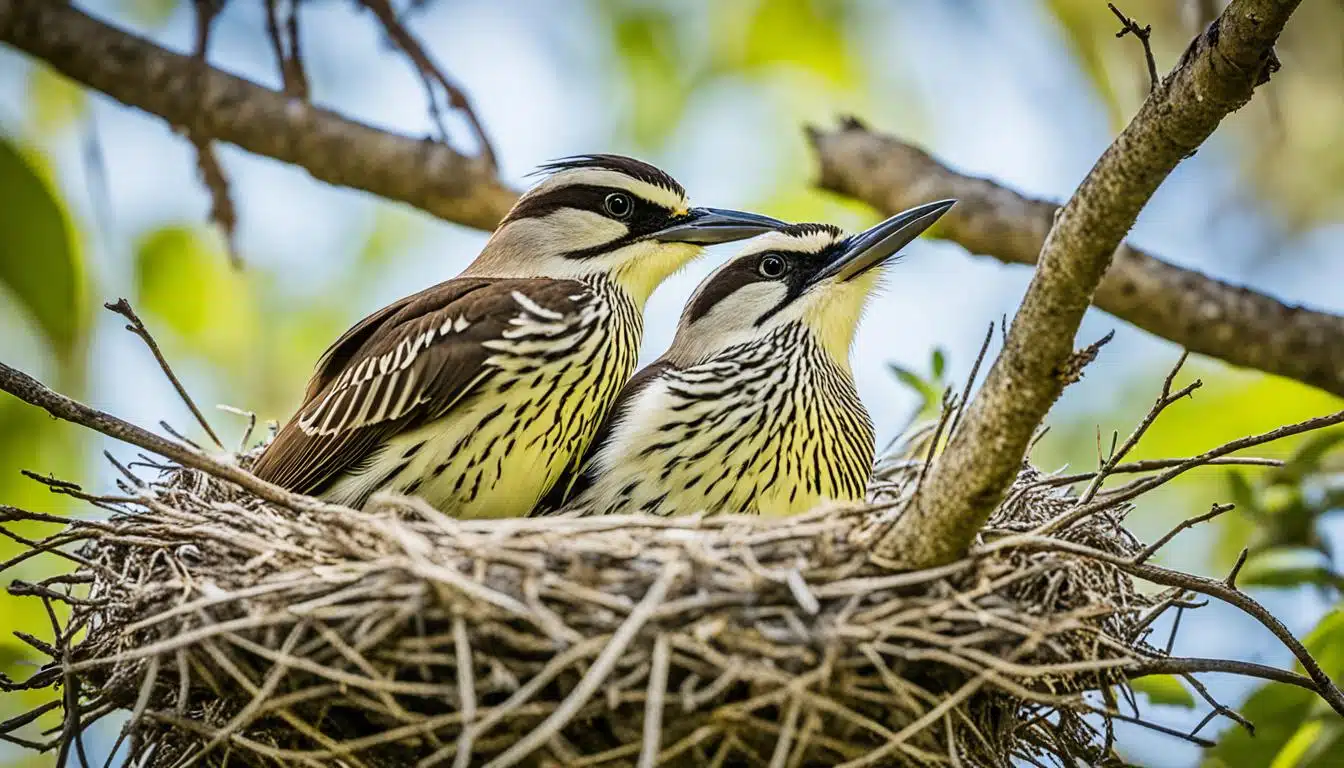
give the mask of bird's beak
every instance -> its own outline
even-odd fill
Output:
[[[708,245],[742,240],[784,227],[787,223],[762,215],[732,210],[709,208],[692,208],[672,225],[650,235],[650,239],[662,242],[676,242]]]
[[[949,199],[923,205],[902,212],[851,238],[846,247],[840,250],[833,261],[817,273],[810,282],[814,284],[829,280],[836,282],[842,282],[855,278],[887,260],[919,236],[952,207],[957,201]]]

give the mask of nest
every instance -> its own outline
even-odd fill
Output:
[[[1012,544],[1012,537],[1058,517],[1075,499],[1027,468],[982,538],[1008,543],[944,568],[896,574],[869,558],[864,534],[881,514],[870,507],[825,509],[788,521],[720,517],[681,519],[617,517],[469,523],[447,520],[407,498],[383,498],[368,511],[316,516],[282,510],[194,469],[169,468],[105,522],[76,521],[52,543],[82,540],[77,573],[55,581],[88,583],[87,595],[75,599],[58,659],[26,685],[66,685],[67,713],[86,721],[110,709],[132,709],[131,741],[137,765],[665,765],[1006,765],[1014,758],[1070,757],[1101,766],[1111,762],[1104,705],[1085,693],[1113,685],[1161,654],[1141,639],[1157,601],[1136,591],[1131,575],[1087,555]],[[1125,504],[1055,533],[1057,540],[1129,559],[1143,548],[1120,524]],[[875,504],[897,505],[918,474],[919,462],[900,462],[884,471]],[[51,582],[29,591],[62,596]]]
[[[927,466],[909,451],[879,464],[868,504],[822,509],[788,520],[735,517],[655,518],[644,516],[455,522],[406,497],[380,497],[362,512],[288,497],[244,472],[256,452],[222,463],[70,400],[1,365],[5,388],[37,406],[187,464],[119,464],[121,496],[96,496],[62,481],[33,477],[111,513],[106,519],[69,519],[0,506],[0,523],[25,520],[59,527],[37,542],[0,529],[30,548],[0,570],[35,555],[63,557],[74,570],[36,583],[12,582],[9,591],[46,602],[55,634],[50,641],[15,633],[52,660],[26,681],[0,680],[0,690],[59,690],[52,702],[0,725],[0,738],[88,764],[82,730],[111,712],[130,711],[121,735],[134,766],[608,766],[631,765],[893,766],[1124,765],[1113,749],[1113,722],[1134,722],[1173,733],[1144,719],[1128,682],[1150,674],[1180,674],[1219,714],[1250,725],[1210,697],[1193,672],[1233,672],[1308,687],[1344,713],[1344,696],[1281,623],[1227,580],[1210,580],[1151,565],[1149,558],[1182,529],[1231,508],[1219,505],[1145,547],[1122,526],[1133,499],[1180,473],[1242,448],[1344,420],[1344,412],[1235,442],[1190,459],[1118,464],[1159,411],[1197,385],[1172,395],[1169,378],[1155,409],[1098,472],[1050,476],[1025,465],[967,557],[941,567],[899,572],[872,552],[874,542],[917,492]],[[1224,660],[1173,658],[1147,640],[1154,621],[1169,609],[1183,610],[1197,592],[1229,601],[1261,621],[1297,656],[1307,674]],[[59,708],[61,725],[35,737],[39,717]],[[1126,471],[1140,479],[1102,491],[1102,479]],[[950,412],[922,441],[935,447]],[[1140,591],[1137,580],[1168,588]]]

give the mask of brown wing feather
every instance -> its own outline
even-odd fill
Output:
[[[578,282],[531,279],[454,279],[384,308],[351,329],[322,356],[304,402],[256,463],[253,471],[259,476],[300,493],[319,493],[334,477],[371,459],[389,437],[440,418],[494,371],[484,363],[494,352],[483,345],[498,338],[523,309],[513,294],[519,292],[547,310],[572,317],[589,288]]]
[[[664,358],[660,358],[636,373],[624,386],[610,408],[583,456],[575,461],[558,480],[546,497],[538,504],[534,515],[546,515],[556,511],[571,499],[579,497],[596,479],[592,473],[591,460],[605,443],[616,423],[623,415],[624,410],[638,393],[654,382],[661,373],[672,367],[672,363]]]

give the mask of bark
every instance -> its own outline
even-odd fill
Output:
[[[1093,298],[1093,305],[1150,333],[1173,342],[1193,352],[1309,384],[1344,397],[1344,317],[1288,304],[1261,293],[1171,264],[1126,243],[1121,243]],[[1060,205],[1031,198],[991,180],[958,173],[920,149],[897,138],[876,134],[851,119],[835,131],[808,130],[820,162],[819,186],[863,201],[889,215],[933,199],[955,198],[959,201],[929,235],[954,242],[974,254],[990,256],[1008,264],[1035,265]]]
[[[441,143],[397,134],[354,121],[303,100],[212,68],[199,69],[189,56],[175,53],[93,18],[72,6],[47,0],[0,0],[0,40],[41,60],[68,77],[128,105],[159,116],[186,133],[233,144],[245,150],[305,168],[315,178],[333,184],[352,187],[418,207],[445,220],[480,229],[492,230],[516,199],[516,192],[502,183],[486,158],[470,158]]]
[[[904,567],[925,567],[949,562],[964,554],[1018,472],[1033,434],[1073,374],[1074,337],[1116,250],[1147,201],[1175,166],[1199,147],[1227,114],[1244,105],[1277,64],[1272,47],[1299,0],[1233,0],[1223,14],[1193,41],[1173,71],[1154,90],[1129,125],[1108,148],[1058,215],[1045,240],[1035,274],[999,355],[949,443],[911,503],[877,544],[876,554]]]

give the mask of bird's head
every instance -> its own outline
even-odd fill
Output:
[[[798,324],[810,331],[836,363],[847,368],[849,349],[867,299],[877,283],[881,266],[942,216],[956,201],[946,200],[909,209],[861,233],[849,236],[830,224],[794,224],[758,238],[701,283],[684,310],[675,339],[666,357],[679,366],[692,364],[733,346],[766,337],[785,325]]]
[[[700,254],[706,245],[741,240],[785,226],[784,222],[747,212],[690,206],[684,188],[664,171],[641,161],[618,155],[600,154],[579,156],[552,162],[538,170],[548,176],[522,195],[491,238],[483,252],[464,274],[488,277],[528,277],[577,278],[602,274],[617,282],[641,305],[662,281]]]

